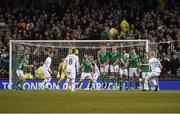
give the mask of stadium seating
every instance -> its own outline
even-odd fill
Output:
[[[166,57],[169,57],[167,65],[172,67],[168,69],[163,73],[166,73],[175,68],[171,64],[174,54],[178,55],[177,59],[179,59],[180,31],[180,22],[179,7],[179,2],[175,0],[170,0],[165,7],[156,0],[108,0],[107,1],[101,0],[56,0],[34,0],[36,1],[28,0],[1,0],[0,3],[0,78],[8,78],[9,48],[8,40],[74,40],[78,39],[87,40],[92,40],[109,39],[109,30],[113,27],[117,28],[119,34],[113,35],[112,39],[116,40],[127,39],[147,39],[153,42],[159,42],[158,50],[160,59],[161,58],[162,62],[164,59],[163,53],[166,53]],[[124,18],[129,25],[127,32],[121,32],[122,29],[120,24]],[[177,70],[179,66],[176,68]]]

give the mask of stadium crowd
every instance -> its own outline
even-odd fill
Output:
[[[179,67],[179,63],[180,33],[180,21],[179,2],[175,0],[171,0],[166,3],[167,5],[162,6],[157,0],[146,0],[148,1],[139,0],[94,0],[36,0],[32,2],[31,0],[1,0],[0,3],[0,62],[0,77],[8,77],[9,52],[9,40],[78,40],[76,39],[85,40],[106,40],[111,39],[115,40],[128,39],[147,39],[152,42],[156,42],[159,43],[157,51],[164,67],[163,70],[163,74],[173,74],[174,77]],[[109,32],[113,28],[115,30],[120,31],[115,34],[110,35]],[[122,24],[124,20],[125,24]]]

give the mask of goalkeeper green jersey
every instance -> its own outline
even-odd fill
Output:
[[[25,69],[24,65],[28,64],[30,62],[28,60],[24,59],[23,58],[18,68],[18,70],[20,70],[24,71]]]
[[[119,55],[119,59],[122,59],[124,62],[125,64],[128,60],[128,58],[121,54]],[[124,64],[121,62],[119,64],[120,69],[121,68],[125,68]]]
[[[110,51],[109,54],[109,61],[110,59],[109,64],[112,65],[119,59],[119,55],[118,51]]]
[[[82,62],[83,68],[83,72],[88,73],[92,72],[91,71],[92,62],[91,61],[86,59],[87,60],[83,60]]]
[[[102,51],[99,56],[100,60],[100,64],[104,64],[106,61],[108,57],[108,52],[106,51]]]
[[[150,67],[148,65],[144,66],[145,65],[141,66],[142,72],[150,72]],[[147,58],[144,57],[140,59],[141,63],[144,64],[148,64],[149,62],[149,58],[145,57]]]
[[[129,68],[137,68],[138,66],[139,58],[137,54],[129,54],[129,58],[130,62]]]

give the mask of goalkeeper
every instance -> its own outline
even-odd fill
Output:
[[[60,90],[59,89],[59,87],[60,85],[67,75],[66,66],[67,68],[66,64],[64,70],[62,69],[64,60],[66,59],[64,58],[62,58],[61,62],[59,64],[58,68],[58,72],[57,77],[59,80],[57,83],[56,89]]]

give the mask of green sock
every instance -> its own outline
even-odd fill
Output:
[[[125,87],[128,88],[128,80],[125,80]]]
[[[105,80],[105,76],[102,76],[102,81],[104,84]]]
[[[112,78],[113,86],[115,86],[115,83],[116,77],[114,77]]]
[[[118,85],[121,89],[122,85],[122,80],[119,76],[118,78]]]
[[[23,83],[23,81],[21,80],[19,80],[16,85],[16,87],[20,87]]]
[[[108,88],[109,84],[109,77],[106,76],[105,80],[106,80],[105,84],[106,82],[106,88]]]
[[[59,86],[60,85],[62,81],[59,80],[57,84]]]
[[[20,85],[20,81],[18,81],[16,85],[16,87],[17,89]]]
[[[78,86],[77,87],[79,88],[82,82],[79,82]]]
[[[91,90],[92,86],[92,82],[91,81],[89,87]]]
[[[131,78],[129,82],[130,82],[130,89],[133,85],[133,80]]]
[[[102,78],[103,88],[105,88],[105,76],[102,76]]]
[[[25,81],[19,80],[17,84],[16,83],[16,88],[19,89],[21,89],[22,91],[24,82]]]
[[[137,77],[135,81],[136,81],[136,90],[139,86],[139,79]]]

